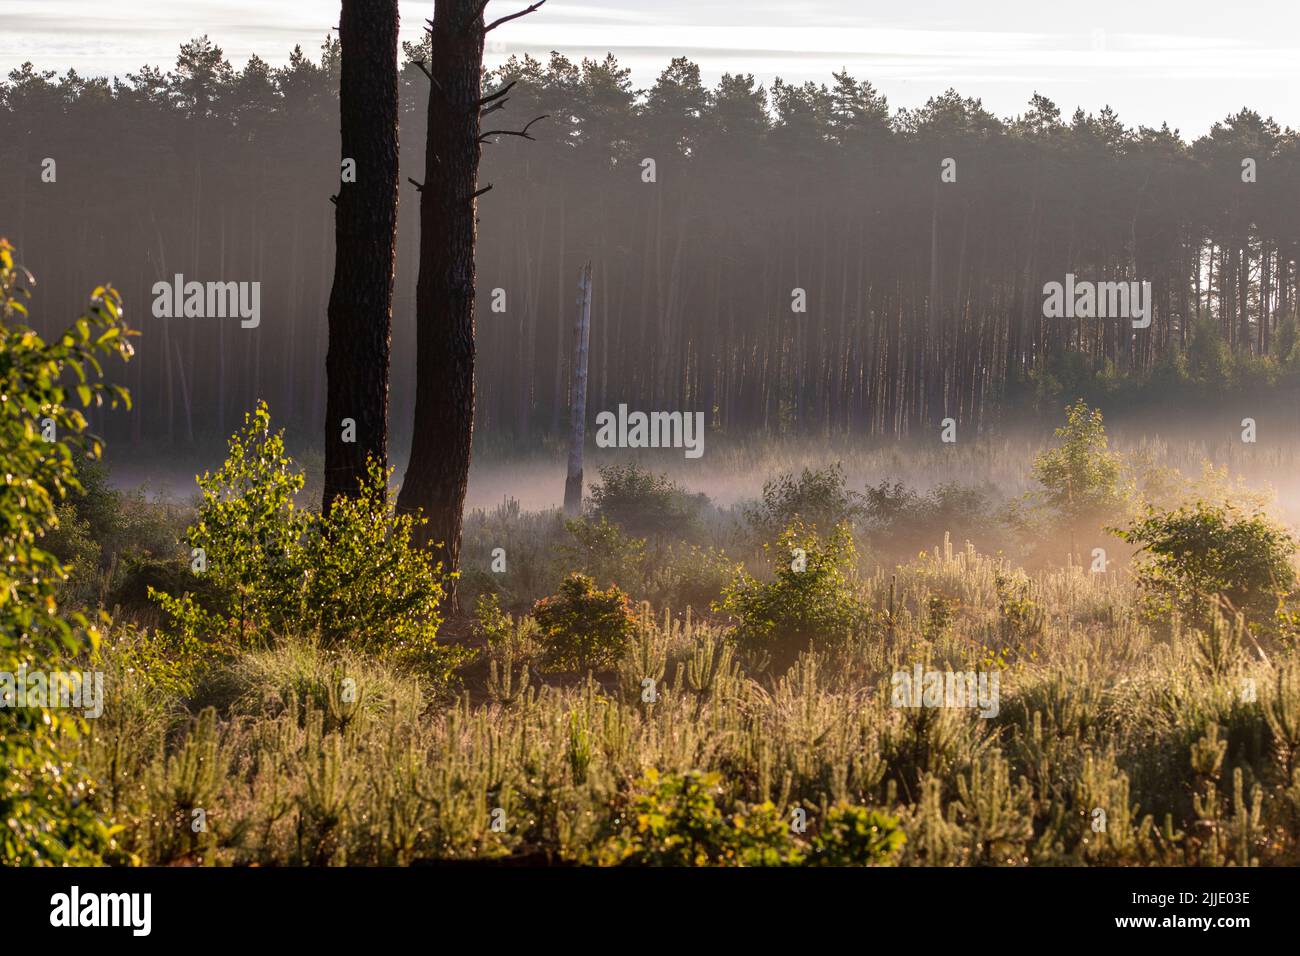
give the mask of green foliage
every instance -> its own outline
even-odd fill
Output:
[[[1246,513],[1232,504],[1212,504],[1200,500],[1170,511],[1147,510],[1145,515],[1117,534],[1126,541],[1139,547],[1135,573],[1147,599],[1147,611],[1158,616],[1176,609],[1198,627],[1207,627],[1222,598],[1260,623],[1277,610],[1280,601],[1295,588],[1296,578],[1292,558],[1297,545],[1289,534],[1261,512]]]
[[[239,865],[383,864],[507,855],[518,861],[696,865],[1159,865],[1300,862],[1300,682],[1294,646],[1276,641],[1266,661],[1245,653],[1246,635],[1224,632],[1217,649],[1183,636],[1172,641],[1134,620],[1131,589],[1118,577],[1054,568],[1026,574],[968,551],[864,581],[873,603],[895,588],[893,641],[854,641],[829,653],[808,654],[777,680],[735,657],[723,631],[709,623],[645,614],[614,678],[577,680],[542,669],[546,647],[517,623],[507,638],[504,611],[482,613],[492,667],[466,675],[479,683],[453,706],[438,705],[423,680],[346,647],[290,638],[176,668],[203,670],[199,683],[156,672],[174,652],[139,648],[133,631],[103,644],[113,698],[80,753],[103,783],[97,798],[125,828],[118,840],[144,860],[175,859]],[[895,708],[877,689],[917,657],[937,668],[971,669],[1005,613],[1002,593],[1031,597],[1041,612],[1040,653],[1001,670],[1002,714],[988,721],[963,708]],[[163,826],[197,789],[210,788],[192,757],[207,753],[224,768],[209,836],[197,840]],[[927,612],[936,593],[961,595],[961,612],[940,625]],[[810,810],[807,835],[790,833],[791,807]],[[659,698],[651,705],[638,692],[645,675],[655,678]],[[1242,699],[1246,676],[1257,686],[1258,700]],[[492,829],[495,807],[504,810],[504,830]],[[215,708],[215,727],[202,723],[206,707]],[[650,766],[660,772],[626,790]],[[1098,807],[1108,826],[1094,832]]]
[[[264,401],[245,416],[244,429],[230,438],[227,459],[216,473],[206,472],[197,479],[202,495],[195,523],[186,531],[186,542],[204,553],[207,569],[197,573],[207,574],[223,601],[214,610],[227,620],[227,627],[241,643],[254,633],[269,630],[279,631],[299,627],[307,607],[304,590],[307,563],[306,540],[312,520],[307,512],[294,506],[294,498],[305,482],[285,450],[282,432],[271,432],[269,411]]]
[[[1003,537],[992,510],[988,493],[980,488],[945,482],[924,495],[897,482],[882,481],[879,485],[867,488],[864,495],[863,512],[873,550],[886,550],[895,556],[912,555],[921,547],[931,547],[943,540],[946,533],[958,540],[975,540],[983,550],[991,550]]]
[[[612,465],[599,468],[599,479],[590,490],[589,503],[592,514],[602,522],[606,520],[620,526],[630,534],[641,537],[681,536],[691,531],[707,498],[701,494],[692,495],[681,488],[664,475],[655,475],[632,462],[627,465]]]
[[[59,590],[59,604],[70,607],[85,608],[93,606],[98,599],[105,583],[101,571],[102,549],[89,524],[69,502],[62,502],[56,509],[57,527],[45,537],[43,544],[64,567],[67,575]]]
[[[805,863],[805,849],[794,837],[789,823],[770,800],[759,804],[743,808],[733,814],[730,821],[732,832],[727,835],[728,851],[725,860],[726,864],[745,867],[770,866],[796,866]]]
[[[125,675],[130,675],[144,687],[161,697],[190,698],[212,669],[232,660],[231,648],[198,637],[184,629],[150,628],[122,625],[111,636],[113,661]]]
[[[705,612],[720,598],[734,574],[734,564],[721,549],[700,547],[696,545],[678,544],[665,550],[660,559],[652,562],[649,569],[647,588],[648,596],[656,605],[682,611],[688,608]]]
[[[636,621],[628,596],[614,584],[602,592],[590,577],[574,572],[563,581],[557,594],[542,599],[535,604],[532,615],[540,629],[540,637],[545,647],[544,662],[550,668],[574,670],[607,669],[615,665],[635,633]]]
[[[818,832],[812,840],[812,851],[809,857],[809,864],[823,866],[875,866],[892,864],[897,853],[907,840],[897,818],[870,808],[842,803],[829,808]]]
[[[692,772],[662,775],[650,768],[641,780],[626,811],[627,820],[598,847],[594,861],[602,865],[679,866],[774,866],[798,864],[803,859],[787,824],[769,802],[738,812],[729,821],[714,802],[721,793],[719,774]]]
[[[100,635],[81,614],[61,614],[58,597],[67,574],[63,564],[45,545],[59,527],[61,502],[80,489],[72,452],[80,445],[98,457],[99,441],[84,434],[87,424],[81,412],[68,403],[74,394],[82,406],[130,403],[125,389],[102,382],[101,355],[128,359],[132,353],[118,295],[110,286],[95,289],[87,312],[56,340],[49,344],[24,323],[30,278],[14,263],[12,245],[0,239],[0,553],[0,672],[51,671],[95,652]],[[59,708],[0,706],[0,865],[91,865],[114,851],[113,832],[88,801],[95,788],[65,748],[87,729],[81,715]]]
[[[736,618],[735,636],[741,647],[769,652],[776,663],[788,663],[799,652],[811,646],[824,646],[845,642],[865,625],[869,614],[855,593],[849,577],[856,562],[856,551],[848,525],[838,525],[824,535],[797,521],[780,534],[775,544],[763,546],[773,570],[773,580],[760,581],[740,568],[714,609]]]
[[[1214,319],[1207,316],[1198,319],[1192,324],[1187,351],[1187,371],[1193,382],[1217,391],[1226,391],[1232,384],[1234,368],[1234,357],[1230,347],[1223,337],[1218,324]]]
[[[202,497],[195,522],[186,533],[187,543],[203,552],[207,568],[199,573],[208,597],[198,601],[189,589],[179,596],[159,592],[156,598],[181,633],[242,644],[289,632],[315,632],[326,646],[337,642],[409,663],[444,685],[469,654],[436,642],[444,593],[441,565],[411,540],[418,518],[396,514],[384,470],[372,462],[355,495],[337,498],[327,516],[297,508],[293,501],[305,480],[285,451],[282,433],[271,432],[269,411],[263,402],[246,417],[244,430],[230,439],[228,458],[218,472],[199,478]]]
[[[1128,493],[1119,456],[1109,451],[1101,413],[1081,400],[1067,408],[1067,424],[1055,430],[1057,446],[1038,453],[1032,467],[1032,476],[1044,487],[1040,497],[1056,523],[1071,527],[1110,516],[1127,505]]]
[[[860,496],[848,490],[842,463],[838,463],[822,469],[803,469],[801,475],[785,474],[764,484],[760,501],[745,508],[744,514],[753,529],[765,540],[770,540],[798,521],[808,527],[818,529],[825,533],[845,522],[852,522],[863,513],[863,505]]]
[[[721,790],[719,775],[695,772],[661,777],[656,769],[647,770],[626,812],[628,822],[600,848],[597,861],[603,865],[693,866],[715,864],[725,857],[727,828],[714,800]]]
[[[70,574],[61,589],[60,602],[77,609],[92,609],[102,604],[110,610],[123,601],[131,611],[149,606],[142,581],[164,565],[184,567],[179,560],[184,524],[181,509],[164,500],[149,501],[143,488],[127,494],[110,487],[107,469],[100,460],[90,458],[79,448],[74,448],[73,460],[79,487],[58,505],[59,526],[45,538],[45,547],[61,561]]]
[[[415,665],[444,683],[450,680],[452,670],[465,662],[465,654],[437,643],[436,638],[442,619],[439,608],[444,596],[441,565],[411,539],[418,522],[413,516],[396,512],[388,490],[388,474],[372,460],[356,495],[337,498],[325,518],[313,514],[304,543],[302,598],[306,603],[302,620],[328,645],[339,641],[365,651],[392,656]]]
[[[583,572],[598,581],[614,583],[637,594],[644,589],[647,570],[646,542],[642,539],[629,536],[622,527],[601,514],[594,520],[586,518],[564,522],[573,542],[561,545],[560,552],[571,569]]]
[[[474,632],[491,646],[503,645],[509,641],[513,631],[513,620],[500,608],[499,597],[495,594],[480,594],[475,601],[474,620]]]
[[[1020,642],[1038,637],[1042,633],[1046,613],[1032,595],[1032,584],[1023,572],[1012,573],[999,573],[995,580],[999,619],[999,635],[1003,641]]]

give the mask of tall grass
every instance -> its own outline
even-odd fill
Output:
[[[119,841],[144,862],[264,865],[407,864],[436,858],[586,861],[622,825],[619,815],[651,769],[662,777],[715,771],[723,814],[739,814],[769,801],[785,822],[804,809],[810,840],[836,804],[862,804],[895,816],[906,838],[894,862],[925,865],[1024,864],[1294,864],[1300,861],[1300,661],[1293,646],[1258,647],[1238,622],[1219,621],[1213,634],[1140,622],[1131,586],[1121,577],[1072,567],[1026,574],[993,557],[947,544],[907,564],[859,578],[855,595],[880,613],[871,627],[834,650],[805,652],[784,674],[763,669],[731,645],[721,623],[643,606],[632,645],[614,670],[596,674],[547,674],[531,621],[516,620],[453,697],[363,657],[293,636],[210,663],[191,685],[150,680],[140,633],[122,629],[103,649],[111,697],[81,752],[101,786],[94,796],[124,829]],[[997,670],[1002,696],[996,718],[984,719],[968,708],[904,708],[891,703],[890,677],[917,664],[942,670]]]

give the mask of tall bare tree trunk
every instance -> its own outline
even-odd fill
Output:
[[[586,405],[588,374],[588,352],[592,290],[592,269],[589,261],[583,268],[580,278],[574,334],[574,371],[570,394],[571,424],[568,463],[563,510],[570,516],[576,516],[580,513],[583,487],[583,449],[585,438]]]
[[[327,399],[325,421],[325,464],[323,508],[326,512],[337,495],[356,495],[370,456],[386,469],[390,340],[397,230],[399,101],[397,60],[399,11],[397,0],[343,0],[339,31],[341,46],[340,121],[342,154],[341,179],[335,218],[336,250],[334,280],[328,305]],[[343,421],[351,420],[346,434]]]
[[[463,505],[467,488],[473,426],[475,382],[474,302],[477,175],[481,152],[480,125],[481,72],[484,37],[481,0],[439,0],[432,19],[431,86],[428,104],[425,178],[420,191],[420,236],[416,307],[416,391],[411,454],[398,499],[400,511],[422,511],[427,521],[417,531],[418,542],[433,547],[447,573],[457,570],[461,539]],[[455,578],[448,576],[448,603],[456,610]]]

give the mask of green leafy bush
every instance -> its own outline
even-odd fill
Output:
[[[187,590],[179,596],[152,592],[182,632],[244,644],[254,639],[290,632],[317,633],[325,647],[337,642],[413,664],[443,683],[469,654],[436,642],[444,593],[441,565],[411,540],[418,518],[396,514],[388,489],[386,473],[373,462],[354,496],[337,498],[327,516],[295,507],[294,499],[305,480],[285,451],[282,433],[270,431],[270,412],[264,402],[246,416],[244,430],[230,439],[228,458],[218,472],[199,477],[202,498],[195,523],[186,532],[187,543],[201,551],[204,567],[196,572],[207,592]]]
[[[602,865],[677,866],[764,866],[797,865],[803,857],[788,825],[770,802],[743,809],[728,819],[717,806],[715,798],[721,794],[720,774],[694,772],[662,775],[650,768],[638,785],[626,809],[626,821],[617,816],[612,823],[616,831],[608,835],[596,851],[594,861]]]
[[[298,628],[303,622],[307,557],[305,543],[312,521],[308,512],[295,506],[294,499],[305,481],[284,449],[283,433],[271,431],[269,410],[263,401],[245,417],[244,429],[230,438],[227,459],[216,473],[206,472],[196,480],[202,492],[195,523],[186,531],[186,541],[195,550],[195,572],[209,579],[221,601],[214,610],[225,622],[221,627],[210,614],[201,616],[204,629],[219,625],[224,634],[242,643],[257,633]],[[179,618],[181,609],[162,596],[163,608]]]
[[[656,475],[632,463],[599,468],[599,481],[592,486],[589,498],[590,510],[595,518],[612,522],[635,536],[679,537],[691,531],[708,499],[703,494],[691,494],[674,483],[665,475]]]
[[[809,864],[823,866],[871,866],[890,865],[907,839],[897,818],[865,807],[842,803],[829,808],[819,831],[813,838]]]
[[[742,647],[769,652],[776,664],[788,662],[810,646],[843,642],[860,630],[868,620],[868,611],[856,594],[849,576],[856,563],[856,551],[848,525],[838,525],[825,536],[798,522],[781,533],[775,545],[763,546],[775,572],[772,581],[759,581],[741,568],[714,609],[736,618],[735,637]]]
[[[1041,525],[1040,531],[1050,532],[1098,529],[1102,522],[1127,509],[1131,493],[1119,456],[1110,451],[1101,413],[1081,400],[1066,409],[1067,423],[1055,430],[1057,445],[1039,452],[1031,468],[1032,477],[1043,487],[1026,501],[1033,506],[1030,512],[1021,512],[1018,516],[1024,526]]]
[[[601,592],[590,577],[574,572],[562,583],[558,593],[542,599],[535,604],[532,615],[540,628],[540,637],[545,648],[544,663],[553,669],[606,669],[615,665],[635,633],[636,622],[628,596],[615,585]]]
[[[500,646],[509,643],[514,631],[514,623],[510,615],[501,608],[498,595],[494,593],[479,594],[474,605],[473,625],[474,633],[490,647]]]
[[[358,649],[393,657],[414,664],[443,684],[451,679],[452,670],[467,661],[468,653],[435,641],[442,621],[440,606],[444,596],[442,568],[429,551],[416,545],[411,538],[420,519],[396,512],[388,490],[388,474],[373,460],[356,496],[336,498],[327,517],[312,514],[302,551],[304,619],[320,635],[325,646],[341,641]]]
[[[932,547],[942,542],[946,532],[959,540],[977,540],[983,550],[988,551],[1003,543],[1004,535],[993,513],[988,492],[983,489],[950,483],[940,485],[923,495],[897,482],[884,481],[865,490],[863,511],[873,551],[885,551],[897,557],[914,556],[918,548]]]
[[[61,605],[85,609],[96,605],[104,586],[104,576],[101,572],[102,548],[93,535],[89,524],[69,502],[62,502],[56,507],[57,527],[45,536],[43,544],[62,564],[67,574],[59,589],[59,601]]]
[[[646,542],[642,539],[629,536],[620,525],[612,522],[603,514],[594,519],[584,518],[565,522],[565,527],[573,541],[560,546],[559,551],[569,568],[582,572],[601,582],[611,582],[641,596],[646,582],[647,566]]]
[[[0,239],[0,554],[0,672],[51,671],[96,651],[100,634],[82,615],[60,613],[59,592],[68,575],[61,561],[47,549],[48,539],[59,528],[61,502],[80,489],[72,452],[79,445],[97,458],[101,445],[85,433],[87,421],[68,401],[74,394],[82,406],[130,404],[126,390],[102,381],[101,355],[128,359],[132,353],[118,292],[107,286],[95,289],[87,312],[51,344],[24,323],[30,277],[14,263],[12,245]],[[94,783],[67,754],[67,744],[85,732],[84,720],[78,711],[49,707],[0,706],[0,865],[91,865],[115,853],[114,831],[93,807]]]
[[[770,540],[796,522],[826,532],[842,523],[855,521],[865,511],[861,496],[848,490],[842,464],[837,463],[824,469],[804,469],[800,475],[786,474],[764,483],[760,501],[744,508],[744,516],[761,539]]]
[[[680,611],[690,608],[696,611],[708,611],[715,602],[719,600],[735,573],[735,562],[730,560],[722,550],[715,548],[704,548],[694,545],[679,544],[665,550],[662,560],[655,561],[648,574],[647,593],[654,604]]]
[[[1150,510],[1126,529],[1117,532],[1125,541],[1138,546],[1136,572],[1149,615],[1165,616],[1175,608],[1197,627],[1207,627],[1222,597],[1235,609],[1245,612],[1258,623],[1275,613],[1281,600],[1295,588],[1296,577],[1292,559],[1297,544],[1287,532],[1261,512],[1246,513],[1232,504],[1211,504],[1200,500],[1170,511]]]

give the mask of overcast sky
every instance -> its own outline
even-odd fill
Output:
[[[844,68],[876,85],[895,106],[914,106],[951,86],[1003,116],[1019,113],[1035,90],[1053,98],[1068,115],[1077,104],[1092,112],[1110,104],[1128,124],[1167,122],[1194,136],[1245,104],[1288,126],[1300,126],[1300,2],[1296,0],[1095,0],[1080,4],[1048,0],[783,0],[579,0],[549,0],[542,9],[489,35],[490,66],[516,51],[544,56],[554,48],[575,59],[612,52],[632,70],[637,87],[647,87],[671,57],[684,54],[699,62],[709,83],[723,72],[750,72],[766,84],[777,74],[788,80],[830,82],[830,72]],[[123,74],[145,63],[169,67],[180,42],[206,32],[239,67],[253,51],[274,64],[283,63],[296,42],[315,57],[322,39],[337,22],[337,0],[0,0],[0,70],[7,72],[27,59],[47,70],[74,67],[83,74]],[[433,7],[431,0],[402,0],[402,39],[415,39]],[[491,0],[489,19],[525,7],[530,0]]]

